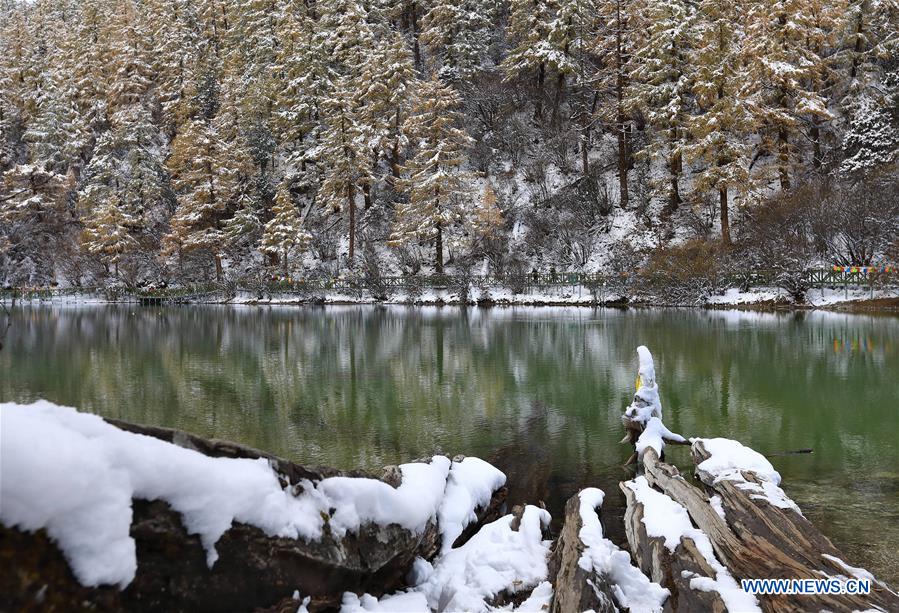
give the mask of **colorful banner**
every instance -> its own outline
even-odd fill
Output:
[[[897,270],[895,266],[888,265],[878,266],[849,266],[833,265],[832,268],[833,272],[838,272],[855,274],[882,273],[891,273]]]

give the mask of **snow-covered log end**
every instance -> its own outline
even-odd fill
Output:
[[[625,428],[626,434],[622,442],[633,443],[635,450],[634,459],[639,460],[646,449],[653,448],[661,458],[666,443],[679,444],[687,444],[687,440],[682,436],[669,430],[662,421],[662,407],[652,354],[646,346],[637,346],[638,370],[634,399],[622,416],[622,422]]]

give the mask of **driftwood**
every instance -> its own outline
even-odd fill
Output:
[[[624,493],[627,501],[627,509],[625,515],[625,529],[632,556],[637,566],[653,581],[669,589],[671,593],[665,603],[664,611],[710,611],[719,613],[727,610],[717,592],[696,590],[690,587],[690,580],[696,576],[715,578],[715,571],[710,567],[692,539],[684,537],[674,552],[669,551],[661,537],[650,537],[643,522],[644,510],[643,504],[637,501],[634,493],[623,483],[619,486]]]
[[[817,579],[848,574],[841,566],[824,558],[822,553],[843,559],[842,554],[811,523],[791,509],[783,509],[751,497],[749,492],[728,481],[714,482],[710,475],[698,474],[708,492],[701,490],[684,479],[674,467],[659,460],[655,450],[647,448],[641,458],[648,483],[683,506],[692,520],[709,538],[717,558],[737,580],[758,578]],[[855,611],[878,607],[885,611],[899,611],[899,597],[881,585],[872,583],[870,595],[758,595],[759,604],[764,611]],[[667,559],[641,531],[640,515],[642,511],[631,494],[628,498],[628,534],[634,556],[638,563],[673,592],[688,594],[678,583],[679,573],[671,572],[664,578],[666,568],[687,569],[698,562],[687,544],[675,552],[675,560]],[[727,520],[722,519],[709,503],[709,493],[720,495]],[[709,456],[699,440],[693,447],[694,460],[698,463]],[[673,610],[693,610],[692,606],[676,602]],[[747,480],[761,480],[751,473],[745,473]]]
[[[551,613],[562,613],[592,610],[598,613],[612,613],[618,611],[613,594],[612,581],[607,577],[584,569],[578,564],[586,546],[580,541],[579,533],[583,525],[579,509],[580,505],[580,496],[574,495],[566,503],[563,527],[555,543],[552,555],[549,561],[549,578],[555,587],[551,608]]]

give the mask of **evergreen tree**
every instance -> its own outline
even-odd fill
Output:
[[[631,146],[630,142],[633,129],[631,118],[631,109],[626,101],[634,69],[632,52],[640,43],[640,30],[634,0],[601,0],[597,6],[599,25],[592,49],[601,67],[595,75],[595,87],[601,98],[598,108],[598,116],[607,125],[612,125],[617,144],[617,160],[619,203],[622,209],[627,209],[629,204],[628,173],[632,164]]]
[[[421,21],[422,30],[420,40],[434,56],[439,75],[448,82],[459,83],[471,81],[479,71],[489,43],[491,22],[488,4],[482,0],[434,0]]]
[[[738,195],[749,189],[751,148],[750,139],[755,129],[742,96],[747,88],[746,68],[739,62],[743,33],[738,29],[742,19],[740,6],[727,0],[701,0],[698,6],[696,33],[690,62],[694,67],[692,88],[698,109],[696,114],[688,118],[687,130],[691,136],[684,149],[686,160],[696,168],[693,188],[702,200],[710,190],[718,199],[722,241],[730,243],[729,198],[731,193]]]
[[[303,228],[299,214],[288,187],[285,181],[278,189],[273,210],[273,218],[265,225],[260,248],[263,252],[275,255],[281,260],[284,275],[289,276],[289,256],[296,251],[305,247],[312,238]]]
[[[754,0],[747,5],[746,32],[742,61],[748,68],[747,91],[743,96],[756,121],[761,127],[761,145],[763,152],[773,152],[776,156],[773,168],[783,190],[791,186],[791,173],[797,161],[796,157],[806,122],[816,129],[818,122],[832,118],[821,91],[827,65],[822,53],[824,45],[828,44],[833,35],[833,10],[839,10],[835,3],[828,7],[819,0]],[[820,164],[821,152],[814,151],[815,165]],[[812,134],[813,141],[818,142],[818,137]]]
[[[249,162],[239,142],[221,135],[226,132],[228,117],[224,115],[224,120],[199,118],[192,120],[185,129],[172,143],[172,153],[167,163],[177,195],[178,206],[171,220],[169,233],[163,238],[164,255],[178,254],[179,260],[185,252],[202,251],[211,254],[214,261],[216,278],[221,280],[223,274],[221,256],[225,244],[222,226],[230,202],[238,197],[240,190],[244,188]]]
[[[477,209],[470,184],[473,175],[462,168],[466,160],[465,150],[474,142],[459,126],[461,117],[456,109],[460,103],[459,95],[435,77],[421,85],[413,113],[407,120],[405,128],[416,145],[415,153],[404,168],[404,176],[397,184],[408,194],[408,202],[397,204],[393,231],[390,238],[390,244],[400,245],[413,241],[433,241],[435,250],[434,270],[441,275],[444,270],[444,235],[456,226],[461,226],[464,231],[471,231]]]
[[[525,74],[533,73],[535,80],[535,89],[537,102],[535,108],[535,116],[539,117],[542,113],[543,89],[548,65],[552,64],[556,54],[549,41],[550,25],[554,12],[551,0],[510,0],[510,16],[509,37],[514,45],[503,61],[502,66],[508,78],[513,78]]]
[[[870,94],[860,96],[850,109],[850,126],[844,137],[842,146],[846,157],[839,168],[842,173],[862,178],[872,173],[899,162],[899,70],[887,75],[884,81],[884,87],[877,96]]]
[[[693,68],[689,60],[695,34],[696,11],[693,4],[682,0],[673,0],[665,3],[648,3],[642,8],[641,21],[646,24],[645,39],[641,47],[635,51],[635,72],[627,105],[642,109],[649,124],[654,130],[650,143],[641,154],[664,164],[668,172],[667,203],[664,210],[669,214],[676,210],[682,201],[680,190],[680,180],[683,169],[683,151],[688,138],[687,128],[694,103],[691,96]]]

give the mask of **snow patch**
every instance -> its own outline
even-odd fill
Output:
[[[482,527],[471,539],[459,548],[449,550],[432,565],[424,559],[416,559],[411,576],[416,590],[426,596],[428,605],[432,610],[482,612],[490,610],[487,601],[503,591],[516,592],[532,588],[547,578],[547,558],[551,541],[542,539],[542,528],[550,523],[549,512],[529,504],[524,510],[518,531],[512,530],[511,525],[514,517],[510,514]]]
[[[438,522],[441,534],[441,553],[451,550],[453,543],[459,536],[467,525],[477,519],[475,509],[486,506],[490,502],[493,492],[502,487],[506,481],[505,474],[487,462],[475,457],[468,457],[459,462],[452,462],[441,504],[438,511]]]
[[[645,426],[635,445],[637,453],[639,457],[647,447],[652,447],[656,452],[660,457],[664,446],[664,439],[682,442],[687,442],[684,437],[667,429],[658,417],[651,417]]]
[[[764,500],[774,506],[784,509],[791,509],[801,515],[801,510],[778,486],[781,480],[781,476],[763,455],[735,440],[723,438],[703,439],[702,438],[689,439],[691,443],[701,441],[711,456],[696,466],[697,470],[704,471],[713,477],[715,483],[725,480],[734,481],[738,488],[751,492],[750,498]],[[743,471],[752,472],[757,476],[760,483],[748,480],[743,476]]]

